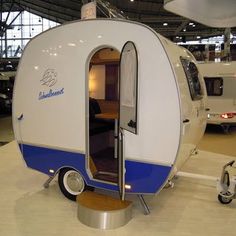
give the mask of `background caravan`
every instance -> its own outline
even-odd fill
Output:
[[[222,62],[220,63],[207,63],[199,64],[199,68],[204,78],[206,85],[208,97],[208,105],[206,106],[210,108],[207,123],[212,124],[221,125],[225,132],[228,132],[229,127],[232,125],[236,125],[236,66],[236,62]]]
[[[14,88],[13,117],[14,133],[27,166],[53,177],[58,173],[60,188],[65,196],[73,200],[88,186],[110,190],[119,191],[123,200],[126,193],[141,194],[153,194],[159,192],[170,177],[178,170],[191,154],[204,132],[206,123],[206,116],[205,105],[206,93],[203,80],[199,75],[194,59],[188,51],[175,45],[144,25],[138,23],[122,20],[95,19],[91,20],[74,22],[54,28],[41,34],[33,39],[27,46],[21,59]]]

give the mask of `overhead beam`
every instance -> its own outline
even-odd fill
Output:
[[[179,34],[179,32],[180,32],[186,27],[189,22],[189,20],[185,20],[185,22],[184,20],[178,28],[177,26],[177,29],[175,31],[175,35]]]
[[[61,24],[67,21],[70,21],[67,19],[62,18],[64,17],[59,17],[51,15],[49,15],[46,13],[39,12],[38,10],[31,9],[30,12],[41,17],[46,19],[49,20],[56,22]]]
[[[82,3],[83,0],[81,1],[77,0],[76,2],[69,0],[62,0],[56,1],[56,3],[55,5],[55,1],[51,0],[43,0],[43,2],[45,2],[49,4],[54,7],[57,6],[63,9],[65,9],[78,12],[81,8],[83,4]],[[39,1],[41,0],[36,0]],[[89,0],[85,0],[87,1]]]
[[[201,31],[196,31],[179,33],[178,36],[187,36],[185,37],[194,36],[201,36],[201,38],[205,38],[212,37],[220,35],[222,35],[223,31],[221,30],[215,30],[217,31],[209,32],[204,32],[204,33]],[[174,30],[173,32],[169,31],[163,31],[159,29],[156,29],[157,32],[167,37],[175,37]]]
[[[60,7],[53,4],[47,3],[45,1],[39,0],[35,1],[25,0],[16,0],[19,4],[27,8],[28,6],[28,8],[40,11],[40,10],[46,13],[54,15],[56,14],[59,15],[57,16],[62,15],[69,20],[73,19],[81,17],[80,16],[80,12],[77,11],[79,10],[67,10],[67,8]]]
[[[151,16],[155,17],[157,13],[157,11],[151,10],[147,10],[143,8],[142,9],[141,11],[136,8],[128,8],[123,6],[125,5],[116,5],[116,7],[124,12],[124,13],[129,14],[134,14],[138,15],[140,14],[144,15]],[[163,10],[162,12],[162,10],[158,12],[160,13],[158,14],[163,15],[171,15],[171,14]]]
[[[14,0],[12,2],[9,10],[5,21],[7,22],[9,17],[14,5]]]
[[[136,21],[140,21],[144,23],[155,23],[170,22],[182,22],[184,18],[176,16],[178,17],[144,17],[140,16],[140,18],[138,18],[132,17],[131,19]]]
[[[21,0],[20,3],[21,1],[20,5],[24,7],[24,9],[31,12],[32,14],[34,11],[34,14],[42,16],[41,15],[43,14],[48,17],[45,18],[51,18],[51,16],[56,19],[63,19],[65,21],[69,21],[75,19],[72,15],[68,16],[69,15],[62,13],[64,12],[59,12],[54,9],[46,8],[48,7],[39,6],[33,3],[31,3]]]

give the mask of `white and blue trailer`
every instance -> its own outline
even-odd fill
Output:
[[[73,199],[88,186],[121,192],[122,199],[127,194],[154,194],[160,191],[171,177],[178,171],[188,158],[196,147],[204,132],[206,124],[206,111],[205,107],[206,97],[205,85],[192,55],[185,49],[179,47],[163,37],[150,28],[142,24],[125,20],[105,19],[95,19],[78,21],[59,26],[42,33],[31,40],[25,49],[19,64],[14,88],[13,109],[13,123],[15,136],[27,166],[52,177],[59,173],[59,186],[66,197]],[[119,56],[118,61],[119,73],[118,94],[116,114],[109,122],[91,114],[90,107],[89,75],[92,65],[91,61],[95,54],[104,49],[118,52]]]

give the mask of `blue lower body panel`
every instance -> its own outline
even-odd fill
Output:
[[[118,187],[117,185],[101,182],[90,178],[86,170],[86,156],[83,154],[47,148],[21,144],[20,148],[26,163],[28,167],[37,170],[50,176],[55,175],[49,171],[52,170],[57,174],[58,170],[64,167],[70,167],[74,169],[78,170],[83,177],[87,185],[110,190],[118,191]],[[132,188],[125,191],[128,193],[153,194],[157,192],[162,186],[168,177],[171,170],[171,166],[165,166],[139,162],[135,161],[126,160],[125,163],[126,172],[125,177],[125,183]]]
[[[163,184],[166,180],[171,170],[171,167],[167,166],[158,165],[147,163],[132,161],[127,161],[129,160],[125,161],[125,166],[126,170],[125,181],[126,184],[131,185],[131,192],[132,192],[139,193],[155,193],[161,188]],[[130,191],[127,190],[127,192],[130,192]]]

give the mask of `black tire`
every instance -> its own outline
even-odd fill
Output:
[[[71,168],[65,168],[61,170],[60,171],[58,177],[58,181],[60,189],[64,196],[69,199],[73,201],[76,201],[76,196],[82,193],[86,188],[87,187],[82,176],[79,172]]]
[[[231,199],[221,196],[219,193],[218,198],[218,199],[220,203],[225,205],[231,203],[232,199]]]
[[[230,125],[221,125],[223,130],[224,134],[229,134]]]

